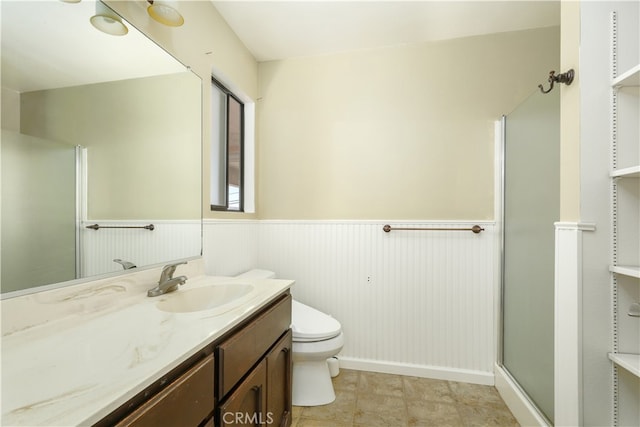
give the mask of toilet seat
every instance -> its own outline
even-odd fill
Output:
[[[336,319],[324,313],[295,300],[292,300],[292,320],[293,342],[313,342],[327,340],[338,336],[341,332],[341,325]]]
[[[336,336],[329,339],[318,341],[293,341],[293,346],[292,344],[294,361],[301,360],[306,360],[307,357],[320,358],[321,353],[323,359],[327,359],[337,354],[342,348],[344,344],[344,336],[342,332]]]

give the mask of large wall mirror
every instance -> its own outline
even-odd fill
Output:
[[[78,279],[121,273],[130,268],[147,266],[201,255],[201,131],[202,83],[200,78],[123,19],[127,34],[117,36],[104,33],[93,27],[89,19],[106,8],[104,4],[86,0],[77,3],[58,1],[3,1],[1,6],[2,102],[1,174],[1,289],[3,298],[41,290],[44,285],[77,283]]]

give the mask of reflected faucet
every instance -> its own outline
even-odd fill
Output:
[[[147,292],[148,297],[153,297],[165,294],[177,290],[179,285],[183,285],[187,281],[187,276],[172,277],[178,265],[187,264],[187,261],[175,263],[164,266],[158,284]]]
[[[136,265],[128,261],[124,261],[120,259],[114,259],[113,261],[117,263],[121,264],[124,270],[132,269],[137,267]]]

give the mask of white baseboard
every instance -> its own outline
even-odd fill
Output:
[[[545,419],[539,414],[537,410],[522,393],[518,387],[501,367],[496,365],[495,370],[495,386],[504,401],[521,426],[525,426],[548,427],[549,425]]]
[[[343,358],[338,356],[340,368],[383,373],[436,379],[471,383],[485,385],[494,385],[494,377],[493,373],[458,369],[407,364],[351,358]]]

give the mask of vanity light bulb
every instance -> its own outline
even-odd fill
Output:
[[[120,17],[99,1],[96,4],[96,15],[92,16],[90,19],[91,24],[97,29],[107,34],[118,36],[122,36],[128,34],[128,27],[121,21]]]
[[[126,35],[128,32],[128,28],[121,22],[108,16],[100,15],[96,15],[90,18],[91,24],[97,29],[105,33],[112,35],[119,36]]]
[[[149,2],[150,4],[147,9],[148,14],[156,21],[168,26],[178,27],[184,24],[184,19],[175,6],[175,2],[154,0]]]

